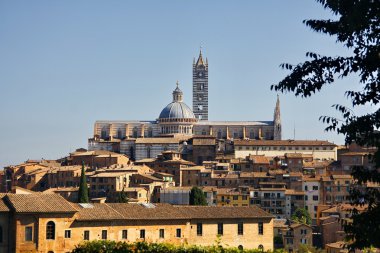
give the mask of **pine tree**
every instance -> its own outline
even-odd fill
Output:
[[[80,181],[79,189],[78,194],[78,203],[89,203],[89,199],[88,190],[87,181],[85,173],[85,169],[84,162],[82,162],[82,167]]]
[[[191,189],[190,196],[189,205],[195,205],[206,206],[207,204],[206,198],[202,190],[199,188],[195,186]]]

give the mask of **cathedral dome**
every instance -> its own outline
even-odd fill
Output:
[[[160,112],[159,119],[180,119],[191,118],[191,119],[195,118],[195,116],[191,109],[184,103],[182,102],[173,102],[169,104]]]
[[[177,87],[173,92],[173,102],[167,105],[161,112],[159,116],[160,120],[164,119],[168,120],[173,119],[195,119],[195,116],[191,109],[183,102],[183,92],[179,89],[178,85],[178,81],[177,83]]]

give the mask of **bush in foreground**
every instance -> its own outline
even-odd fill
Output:
[[[258,249],[245,250],[241,250],[237,248],[224,248],[219,245],[209,246],[180,245],[180,246],[164,243],[155,243],[137,242],[133,243],[119,242],[103,240],[96,240],[94,241],[84,242],[77,246],[72,252],[73,253],[135,253],[139,252],[164,253],[262,253],[262,251]],[[279,253],[284,251],[278,250],[273,253]],[[265,251],[268,253],[272,253],[271,251]]]

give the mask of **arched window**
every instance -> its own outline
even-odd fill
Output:
[[[46,239],[54,240],[55,238],[55,223],[53,221],[49,221],[47,224],[46,229]]]
[[[220,130],[218,130],[217,137],[219,139],[223,138],[222,137],[222,131]]]
[[[258,247],[258,249],[262,252],[264,252],[264,248],[263,245],[260,244]]]

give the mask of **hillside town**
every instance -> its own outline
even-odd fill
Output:
[[[2,212],[9,213],[10,217],[20,219],[15,228],[3,227],[3,232],[12,229],[28,229],[31,220],[22,214],[31,213],[41,216],[55,216],[57,231],[63,231],[61,236],[57,235],[57,244],[63,243],[72,247],[83,239],[109,239],[118,240],[128,236],[128,240],[145,239],[155,241],[164,241],[148,229],[161,229],[170,242],[179,243],[185,240],[190,243],[205,244],[215,239],[217,232],[227,238],[223,243],[229,245],[269,249],[282,248],[295,252],[302,243],[325,249],[329,252],[339,252],[344,244],[344,233],[341,220],[349,219],[350,211],[354,208],[362,211],[365,207],[358,208],[350,205],[349,192],[356,185],[350,174],[354,166],[374,167],[367,158],[375,149],[360,147],[356,145],[338,146],[327,141],[275,140],[228,140],[234,152],[217,152],[217,138],[210,136],[193,136],[188,142],[188,146],[193,145],[193,160],[184,160],[180,151],[167,150],[155,158],[149,158],[133,161],[126,155],[104,150],[89,151],[82,148],[59,160],[28,160],[24,163],[5,167],[1,174]],[[226,236],[233,230],[220,227],[226,217],[242,222],[246,219],[254,219],[254,223],[263,224],[264,233],[262,239],[253,242],[242,237],[238,242]],[[116,223],[120,219],[136,219],[135,212],[142,224],[130,224],[131,227],[149,224],[143,235],[132,232],[122,232],[119,237],[116,227],[124,225]],[[77,202],[82,165],[84,163],[91,204],[68,204]],[[195,186],[202,190],[211,209],[204,207],[189,209],[191,189]],[[195,216],[199,220],[197,224],[206,223],[204,238],[192,237],[192,232],[188,230],[186,219],[193,220]],[[311,217],[311,223],[294,222],[292,218],[297,209],[306,209]],[[172,217],[179,219],[179,226],[184,231],[182,236],[173,230]],[[63,223],[67,219],[84,224],[69,230],[70,226]],[[194,157],[194,153],[209,156],[201,164],[197,164],[198,158]],[[245,207],[254,208],[256,216],[252,217],[245,213]],[[128,204],[117,203],[121,193],[126,195]],[[16,237],[19,247],[31,248],[30,243],[23,243]],[[91,228],[91,236],[89,230],[78,231],[82,226]],[[219,231],[211,231],[215,221]],[[242,157],[246,150],[251,150],[252,154]],[[157,220],[150,220],[158,215],[160,222],[156,224]],[[380,187],[370,183],[367,187]],[[276,150],[276,156],[269,155]],[[132,210],[130,206],[135,206],[136,210]],[[109,227],[111,220],[113,225]]]
[[[186,105],[178,81],[172,95],[172,102],[162,109],[157,120],[147,121],[95,121],[93,136],[88,139],[88,148],[80,148],[56,160],[28,160],[20,164],[6,166],[0,173],[0,218],[0,252],[67,252],[83,241],[98,240],[165,242],[176,244],[212,245],[219,236],[221,246],[236,247],[240,249],[260,249],[264,251],[284,248],[287,252],[298,252],[302,245],[325,249],[327,253],[346,252],[344,222],[349,222],[352,209],[358,212],[365,210],[366,206],[352,206],[349,195],[356,185],[351,174],[355,166],[374,170],[378,169],[368,158],[376,152],[375,148],[356,145],[341,146],[325,140],[312,140],[282,139],[282,128],[279,95],[275,103],[273,119],[265,121],[208,121],[208,61],[200,51],[193,63],[193,109]],[[88,190],[88,203],[80,203],[81,179],[85,179],[85,186]],[[205,200],[201,205],[195,205],[191,195],[195,188],[200,191]],[[366,188],[380,188],[379,184],[367,183]]]

